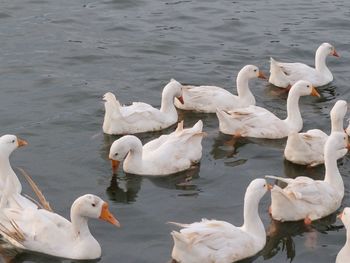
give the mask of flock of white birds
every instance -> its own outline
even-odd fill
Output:
[[[315,68],[299,63],[282,63],[271,58],[269,82],[288,91],[287,106],[287,118],[281,119],[265,108],[255,106],[255,98],[249,87],[249,80],[255,78],[266,79],[265,75],[255,65],[245,65],[237,75],[236,87],[238,95],[234,95],[222,88],[214,86],[197,86],[183,85],[173,79],[164,87],[162,94],[161,109],[157,109],[146,103],[136,102],[129,106],[122,106],[113,93],[108,92],[104,95],[105,111],[103,130],[105,134],[124,135],[111,144],[109,156],[114,170],[118,169],[119,163],[123,161],[123,170],[127,173],[154,176],[163,176],[183,171],[198,163],[202,155],[203,124],[200,119],[193,127],[185,128],[183,121],[178,123],[175,131],[169,134],[161,136],[143,145],[139,138],[131,134],[161,130],[171,126],[178,122],[177,108],[199,112],[216,113],[219,121],[219,131],[237,137],[249,137],[275,139],[288,137],[284,154],[285,158],[294,163],[312,166],[324,164],[325,168],[324,180],[314,180],[305,176],[300,176],[294,179],[268,175],[264,177],[287,183],[286,187],[272,186],[263,178],[253,180],[247,188],[244,200],[244,224],[239,228],[225,221],[205,220],[189,224],[171,222],[182,229],[171,233],[174,243],[172,254],[173,260],[180,263],[230,263],[255,255],[266,245],[266,230],[258,214],[259,202],[267,191],[271,191],[271,204],[269,211],[273,219],[280,221],[296,221],[303,220],[306,225],[335,212],[341,207],[344,191],[344,184],[337,165],[337,160],[345,155],[349,149],[348,136],[349,128],[344,130],[343,120],[347,110],[347,101],[338,100],[330,113],[332,130],[330,136],[317,128],[301,133],[303,122],[299,106],[299,97],[308,95],[320,96],[315,87],[326,85],[334,79],[326,64],[326,58],[330,55],[338,57],[335,47],[325,42],[316,51]],[[71,208],[71,222],[53,211],[38,188],[27,174],[21,170],[37,194],[39,203],[22,195],[22,187],[10,164],[9,157],[16,148],[27,145],[25,141],[13,135],[5,135],[0,138],[0,184],[1,188],[0,213],[0,231],[6,241],[18,248],[70,259],[96,259],[101,257],[101,247],[89,231],[88,218],[98,218],[120,227],[118,220],[109,211],[107,202],[92,194],[87,194],[76,199]],[[337,263],[350,262],[350,243],[347,242],[336,258]],[[350,208],[345,208],[339,217],[350,232]]]

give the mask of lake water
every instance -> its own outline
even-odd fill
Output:
[[[13,167],[23,167],[39,185],[56,212],[68,217],[71,203],[82,194],[93,193],[109,201],[111,210],[121,222],[121,229],[96,220],[90,220],[91,231],[102,246],[103,254],[100,262],[108,263],[121,262],[169,262],[173,243],[169,233],[174,227],[165,223],[169,221],[192,222],[205,218],[222,219],[240,226],[243,214],[243,198],[246,187],[252,179],[269,174],[293,177],[303,174],[322,179],[324,171],[322,167],[310,169],[293,165],[283,160],[284,141],[240,139],[235,148],[225,143],[230,137],[219,133],[215,114],[197,114],[190,112],[179,112],[180,119],[185,119],[185,126],[191,126],[199,119],[204,120],[204,130],[209,134],[203,141],[203,156],[199,169],[163,178],[150,178],[124,174],[121,170],[113,178],[108,157],[109,146],[118,137],[104,135],[101,128],[104,114],[102,95],[108,91],[113,91],[121,102],[143,101],[159,107],[162,87],[172,78],[184,83],[199,84],[214,84],[235,92],[235,79],[238,71],[246,64],[255,64],[268,74],[270,56],[286,61],[291,60],[313,64],[315,50],[323,41],[334,44],[341,58],[328,57],[328,64],[336,79],[331,84],[319,90],[322,98],[303,97],[300,102],[304,123],[304,129],[317,128],[330,132],[329,112],[337,99],[350,99],[349,86],[350,1],[335,1],[221,0],[103,0],[99,1],[83,0],[2,0],[0,4],[0,134],[14,133],[28,141],[29,145],[14,152],[11,159]],[[266,248],[255,257],[243,262],[310,262],[325,263],[334,262],[336,255],[345,242],[345,230],[333,215],[307,228],[300,223],[280,224],[273,223],[267,212],[271,197],[267,194],[260,203],[260,213],[269,235]],[[286,117],[286,94],[260,80],[255,80],[250,83],[258,105],[266,107],[281,117]],[[3,262],[72,262],[30,253],[22,253],[9,250],[3,245],[1,251]],[[350,163],[347,155],[339,164],[346,188],[343,206],[350,205]],[[164,133],[174,131],[173,127],[161,132],[140,135],[144,143]],[[31,194],[31,190],[20,176],[25,192]],[[181,184],[188,179],[188,186]]]

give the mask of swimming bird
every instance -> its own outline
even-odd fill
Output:
[[[9,207],[27,207],[25,206],[38,207],[32,201],[21,195],[22,190],[22,186],[16,174],[13,170],[11,166],[9,158],[13,151],[18,148],[25,146],[28,144],[25,140],[21,139],[14,135],[10,134],[7,134],[0,137],[0,193],[1,197],[0,202],[0,208]]]
[[[305,176],[296,177],[295,179],[272,176],[265,176],[288,184],[283,189],[275,184],[271,191],[271,206],[270,211],[273,219],[280,221],[293,221],[304,220],[305,224],[309,224],[313,221],[324,217],[334,212],[340,207],[344,194],[344,185],[342,177],[337,166],[337,157],[342,154],[348,152],[348,136],[343,132],[332,132],[327,141],[324,148],[325,170],[325,175],[324,180],[314,180]]]
[[[324,146],[329,136],[321,130],[317,129],[313,129],[306,132],[300,133],[294,132],[289,134],[284,152],[285,158],[290,161],[297,164],[315,166],[324,163]],[[338,100],[335,104],[330,113],[331,119],[331,123],[332,131],[342,132],[344,131],[343,124],[343,120],[346,114],[347,110],[347,102],[343,100]],[[342,155],[337,157],[340,158],[345,155]]]
[[[174,242],[174,246],[172,252],[172,258],[181,263],[231,263],[254,255],[264,248],[266,241],[266,234],[264,226],[259,216],[258,207],[261,199],[270,187],[267,183],[265,179],[256,179],[251,182],[247,188],[244,199],[244,222],[241,227],[237,227],[227,222],[223,221],[202,219],[202,221],[189,224],[184,224],[169,222],[183,228],[179,232],[175,231],[171,232]]]
[[[270,63],[270,73],[269,82],[278,87],[285,88],[289,87],[294,84],[299,80],[307,80],[311,82],[313,86],[317,87],[325,85],[329,83],[333,80],[333,76],[331,72],[328,68],[326,64],[326,59],[328,55],[339,57],[339,56],[335,49],[331,44],[327,43],[322,43],[319,47],[316,52],[315,57],[315,68],[314,68],[302,63],[285,63],[279,62],[271,58]]]
[[[250,105],[255,105],[255,98],[249,87],[249,80],[251,79],[258,78],[267,79],[261,70],[257,67],[253,65],[246,65],[238,73],[236,81],[237,91],[238,95],[234,95],[226,90],[216,86],[182,86],[182,88],[184,103],[182,103],[177,99],[175,99],[175,107],[185,110],[192,110],[200,112],[215,113],[217,108],[224,110],[233,110],[233,109],[246,107]]]
[[[21,249],[38,252],[54,256],[79,260],[96,259],[101,257],[101,248],[97,240],[91,234],[88,225],[88,218],[98,218],[106,221],[118,227],[120,226],[118,220],[110,213],[107,203],[97,196],[90,194],[86,194],[76,199],[71,208],[71,222],[63,217],[55,213],[46,210],[29,207],[23,209],[13,208],[7,208],[0,210],[0,232],[6,240],[14,246]]]
[[[110,149],[109,157],[112,161],[113,166],[115,171],[118,167],[120,162],[124,160],[123,167],[124,171],[128,173],[143,175],[166,175],[182,171],[191,167],[194,163],[198,163],[202,155],[202,147],[201,142],[204,135],[202,131],[203,124],[200,119],[192,128],[183,129],[183,122],[179,122],[177,129],[172,133],[167,135],[163,135],[158,138],[151,141],[142,146],[142,142],[136,136],[130,135],[124,136],[113,142]]]
[[[105,113],[103,125],[103,131],[107,134],[133,134],[137,133],[162,130],[176,123],[178,119],[178,115],[174,103],[174,98],[177,97],[181,103],[183,102],[182,95],[182,85],[175,80],[171,80],[164,88],[162,94],[161,108],[157,109],[148,104],[141,102],[133,102],[133,104],[129,106],[122,106],[116,98],[114,94],[108,91],[103,97],[105,108]]]
[[[219,120],[219,128],[222,133],[228,134],[236,136],[261,138],[276,139],[287,137],[290,132],[299,132],[303,126],[303,122],[298,103],[301,96],[311,95],[320,97],[319,94],[309,81],[300,80],[291,87],[287,100],[287,118],[283,120],[279,118],[269,111],[264,108],[252,105],[248,107],[231,111],[225,111],[217,109],[216,113]]]

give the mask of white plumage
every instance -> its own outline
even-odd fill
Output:
[[[255,106],[251,106],[241,109],[226,112],[218,109],[216,113],[219,120],[219,127],[220,131],[226,134],[248,137],[263,138],[275,139],[287,137],[290,132],[297,132],[301,130],[303,126],[303,123],[298,103],[300,96],[312,95],[319,96],[318,93],[309,81],[299,81],[293,85],[288,95],[287,104],[287,118],[283,120],[280,119],[271,112],[261,107]]]
[[[322,131],[318,129],[313,129],[303,133],[293,133],[289,134],[288,138],[284,152],[285,158],[290,161],[297,164],[315,166],[324,163],[324,145],[328,138],[328,135]],[[336,131],[339,132],[343,132],[343,120],[347,111],[347,102],[343,100],[338,100],[330,112],[332,132]],[[340,158],[345,155],[342,155],[337,157]]]
[[[254,255],[262,249],[266,242],[266,235],[264,226],[259,216],[258,207],[260,200],[269,188],[265,179],[254,179],[247,188],[244,200],[244,223],[241,227],[237,227],[227,222],[223,221],[202,219],[202,221],[189,224],[172,223],[184,228],[180,232],[174,231],[171,234],[174,241],[174,246],[172,252],[172,258],[181,263],[231,263]]]
[[[272,201],[271,208],[272,216],[275,220],[284,221],[296,221],[304,219],[313,220],[319,219],[328,215],[334,212],[340,207],[342,199],[344,195],[344,184],[341,175],[337,166],[337,156],[347,152],[347,135],[343,132],[333,132],[328,138],[324,148],[325,166],[326,170],[324,180],[314,180],[308,177],[301,176],[294,179],[271,176],[266,176],[287,183],[287,187],[283,188],[275,185],[271,191],[271,197]]]
[[[279,62],[271,58],[270,65],[270,73],[269,82],[279,87],[286,88],[291,85],[295,84],[299,80],[306,80],[311,82],[313,86],[317,87],[325,85],[329,83],[333,80],[333,76],[331,72],[328,68],[326,64],[326,59],[328,55],[339,57],[335,49],[331,44],[327,43],[322,43],[316,52],[315,59],[315,68],[309,66],[302,63],[285,63]]]
[[[174,98],[177,97],[182,101],[182,88],[181,84],[174,80],[171,80],[164,88],[162,94],[161,108],[157,109],[148,104],[140,102],[135,102],[129,106],[121,106],[121,105],[113,93],[108,92],[104,95],[105,105],[105,113],[103,125],[103,131],[107,134],[130,134],[160,130],[164,129],[176,123],[178,119],[178,115],[174,103]]]
[[[184,103],[182,104],[179,100],[175,99],[175,103],[176,107],[185,110],[191,110],[209,113],[215,113],[217,108],[224,110],[233,110],[233,109],[246,107],[250,105],[255,105],[255,99],[249,87],[249,80],[255,78],[260,78],[267,79],[259,69],[259,68],[253,65],[245,65],[240,71],[237,76],[236,82],[238,95],[234,95],[226,90],[222,88],[214,86],[184,86],[182,87]]]
[[[143,175],[166,175],[182,171],[190,168],[193,163],[198,163],[202,155],[202,147],[201,143],[204,133],[202,132],[203,124],[200,119],[192,128],[183,129],[183,122],[179,123],[177,129],[172,133],[167,135],[163,135],[158,138],[147,143],[143,147],[141,142],[137,137],[130,135],[124,136],[114,142],[113,143],[110,149],[110,158],[118,162],[122,161],[125,158],[123,165],[124,172]]]

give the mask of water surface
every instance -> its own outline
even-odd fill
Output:
[[[203,157],[199,168],[168,177],[155,178],[126,175],[120,171],[113,177],[107,157],[110,144],[118,137],[104,135],[101,130],[103,115],[102,94],[112,90],[122,102],[143,101],[159,107],[161,90],[171,77],[183,83],[200,84],[214,84],[234,91],[237,72],[246,64],[255,64],[268,74],[270,56],[283,60],[293,60],[313,64],[315,50],[323,42],[330,42],[336,46],[341,58],[328,58],[328,64],[334,74],[335,81],[320,90],[323,98],[303,97],[300,103],[304,120],[304,129],[317,128],[330,132],[329,111],[338,98],[349,100],[349,40],[350,1],[301,1],[286,2],[274,0],[259,1],[177,0],[105,0],[100,1],[78,0],[3,0],[0,4],[0,124],[0,134],[11,133],[19,135],[28,141],[29,145],[16,151],[11,158],[14,167],[23,167],[41,187],[56,212],[68,217],[71,203],[81,194],[93,193],[110,202],[111,209],[121,222],[122,228],[116,229],[106,223],[90,220],[91,231],[102,246],[103,254],[100,262],[169,262],[173,243],[169,232],[175,228],[165,223],[169,221],[191,222],[205,218],[214,218],[228,221],[238,225],[242,223],[244,191],[250,181],[267,174],[293,177],[304,174],[322,179],[324,168],[307,169],[284,162],[282,154],[286,140],[275,141],[243,139],[238,142],[235,148],[226,143],[230,138],[219,133],[216,115],[178,112],[188,127],[201,118],[204,122],[204,130],[209,134],[203,141]],[[345,232],[334,214],[308,228],[299,223],[281,224],[272,221],[267,212],[271,198],[266,194],[260,205],[261,216],[269,234],[266,248],[255,257],[243,262],[334,262],[336,255],[345,242]],[[271,109],[279,116],[285,117],[286,94],[260,80],[255,80],[250,83],[258,105]],[[30,253],[24,253],[8,250],[3,244],[3,261],[18,262],[72,262]],[[339,163],[346,189],[350,189],[349,160],[348,155]],[[165,131],[140,135],[143,143],[173,130],[173,126]],[[349,190],[346,190],[343,206],[350,205]],[[29,187],[25,184],[24,191],[31,194]]]

